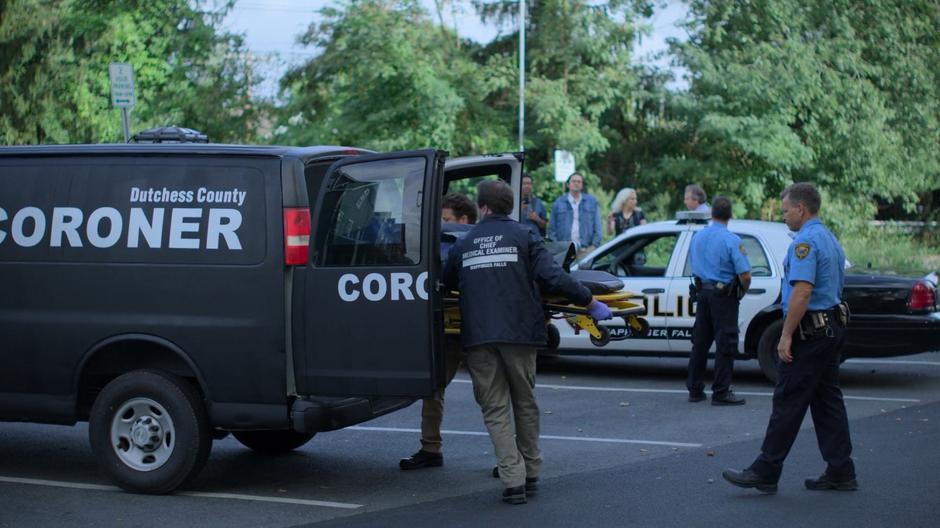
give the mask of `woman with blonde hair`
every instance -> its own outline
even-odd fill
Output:
[[[630,228],[647,223],[645,217],[642,211],[637,205],[637,194],[634,188],[627,187],[620,190],[613,201],[610,213],[607,218],[607,226],[608,234],[615,236],[620,234]]]

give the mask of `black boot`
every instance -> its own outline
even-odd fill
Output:
[[[432,453],[424,450],[420,450],[409,458],[401,459],[399,464],[401,470],[409,470],[430,467],[439,467],[443,465],[443,456],[439,453]]]
[[[746,488],[755,488],[762,492],[771,494],[776,493],[778,488],[777,481],[762,477],[750,469],[746,469],[742,471],[727,469],[722,472],[723,478],[732,484],[739,487]]]
[[[523,504],[527,503],[525,485],[505,489],[502,494],[502,501],[515,505]]]
[[[744,405],[746,402],[745,398],[735,395],[731,389],[719,394],[713,394],[712,397],[711,404],[717,406],[721,406]]]
[[[858,483],[855,478],[843,479],[834,479],[824,472],[821,476],[815,479],[809,478],[803,482],[807,490],[827,490],[850,491],[854,491],[858,489]]]

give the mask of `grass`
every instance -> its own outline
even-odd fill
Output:
[[[853,265],[852,272],[860,273],[893,274],[908,276],[922,276],[933,271],[940,271],[940,233],[930,232],[912,234],[886,228],[884,229],[873,229],[865,233],[840,237],[847,258]]]

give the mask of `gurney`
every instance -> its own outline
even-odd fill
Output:
[[[620,279],[604,271],[586,270],[568,271],[575,255],[574,247],[569,243],[546,243],[557,263],[574,278],[590,290],[594,299],[605,303],[611,310],[613,317],[621,317],[635,336],[645,336],[649,329],[648,321],[638,316],[646,312],[645,306],[631,301],[637,295],[624,289],[624,284]],[[571,325],[577,335],[582,330],[587,332],[592,343],[599,347],[607,345],[611,340],[608,328],[600,324],[591,316],[586,308],[571,304],[563,297],[543,291],[542,297],[548,335],[547,349],[552,352],[558,348],[560,340],[558,328],[551,321],[557,319],[564,319]],[[451,291],[444,296],[444,323],[445,333],[449,335],[460,334],[459,292]]]

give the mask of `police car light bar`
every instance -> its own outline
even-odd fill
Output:
[[[679,223],[706,223],[711,220],[711,215],[709,212],[687,211],[680,211],[676,213],[676,218]]]

